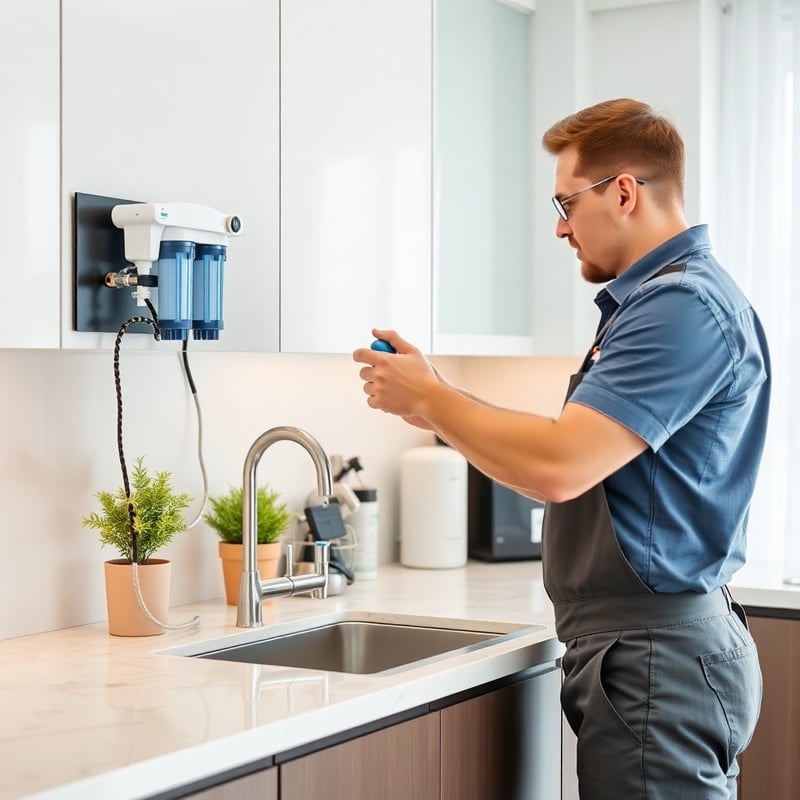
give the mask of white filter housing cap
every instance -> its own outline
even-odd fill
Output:
[[[116,205],[112,208],[111,215],[113,225],[124,230],[125,258],[133,263],[141,261],[155,262],[159,256],[159,248],[161,240],[185,240],[208,244],[227,244],[228,237],[238,235],[243,224],[238,216],[227,214],[211,207],[190,203],[137,203]]]

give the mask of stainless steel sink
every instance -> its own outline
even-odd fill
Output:
[[[475,623],[476,630],[436,625],[408,624],[395,621],[377,621],[373,619],[343,619],[284,633],[264,631],[260,639],[233,643],[220,647],[221,641],[201,643],[192,647],[189,653],[185,647],[161,652],[210,659],[358,674],[371,674],[407,667],[420,661],[473,650],[490,645],[498,641],[530,633],[543,627],[499,624],[500,630],[482,630],[487,623]]]

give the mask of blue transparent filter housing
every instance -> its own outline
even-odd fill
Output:
[[[161,338],[165,340],[185,340],[192,325],[192,299],[193,267],[195,256],[195,243],[188,241],[161,241],[159,259],[157,263],[158,283],[158,322]]]
[[[219,331],[223,329],[223,292],[224,264],[226,260],[226,246],[214,244],[198,244],[196,246],[194,265],[192,329],[194,338],[204,340],[218,340]]]

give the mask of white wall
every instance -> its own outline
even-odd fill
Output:
[[[2,510],[0,574],[0,639],[106,619],[102,561],[117,554],[99,545],[96,531],[82,527],[81,519],[98,506],[93,493],[122,485],[116,449],[116,408],[112,352],[0,351],[0,442],[0,506]],[[380,554],[382,563],[397,559],[399,455],[409,447],[431,443],[431,435],[366,406],[356,364],[347,356],[191,353],[190,363],[202,406],[205,456],[212,494],[241,482],[243,458],[252,441],[264,430],[277,425],[298,425],[316,436],[329,454],[360,455],[365,482],[378,487],[381,513]],[[196,419],[191,395],[185,384],[177,352],[126,351],[124,338],[120,362],[123,396],[123,432],[127,461],[141,454],[152,468],[172,470],[176,486],[198,498],[188,516],[194,517],[203,491],[196,453]],[[438,359],[437,363],[450,379],[496,402],[556,415],[575,359]],[[173,561],[172,607],[223,595],[216,535],[203,523],[177,537],[161,554]],[[316,485],[313,465],[303,449],[291,443],[278,443],[268,450],[259,464],[258,479],[278,489],[291,508],[301,511],[307,494]],[[173,623],[183,620],[179,608],[171,613]]]
[[[0,397],[0,506],[2,510],[0,573],[0,639],[105,619],[102,561],[117,554],[99,545],[96,531],[81,526],[82,517],[98,507],[93,495],[100,488],[112,490],[122,484],[116,449],[116,427],[112,352],[0,351],[0,381],[5,389]],[[364,467],[363,478],[378,487],[382,513],[381,559],[395,559],[398,454],[408,447],[430,442],[429,435],[366,406],[355,364],[347,356],[308,356],[196,353],[190,361],[203,409],[205,455],[212,494],[241,481],[243,459],[250,444],[263,430],[278,425],[298,425],[315,435],[329,454],[360,455]],[[121,360],[124,438],[127,461],[142,453],[151,467],[173,471],[176,485],[199,499],[189,513],[194,516],[203,490],[196,454],[195,407],[184,381],[177,352],[125,352],[124,339]],[[222,596],[216,535],[203,524],[181,535],[161,553],[173,560],[172,605]],[[301,511],[307,493],[316,486],[315,471],[306,453],[296,445],[279,442],[263,456],[257,476],[280,491],[291,508]]]

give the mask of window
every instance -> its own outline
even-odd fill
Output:
[[[773,388],[768,439],[751,512],[748,539],[748,557],[751,562],[784,562],[784,576],[800,578],[800,502],[794,503],[800,496],[800,197],[800,0],[731,0],[724,5],[721,125],[718,172],[720,176],[718,218],[711,235],[722,263],[734,275],[751,300],[767,330],[773,363]]]

